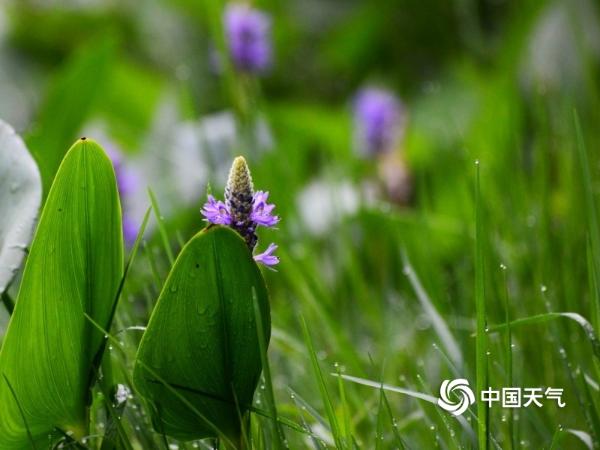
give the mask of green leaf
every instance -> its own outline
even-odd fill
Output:
[[[107,329],[123,268],[123,249],[120,208],[114,172],[110,161],[99,146],[90,140],[79,140],[68,152],[58,171],[41,216],[26,264],[14,312],[11,318],[0,354],[0,406],[0,447],[4,450],[31,448],[28,429],[39,448],[47,448],[55,435],[69,433],[77,439],[87,434],[87,407],[92,371],[92,362],[104,339],[103,335],[85,318],[85,313]]]
[[[37,166],[22,140],[8,124],[0,121],[0,293],[5,292],[21,264],[30,241],[41,201],[41,179]]]
[[[152,410],[154,427],[160,432],[182,440],[188,440],[220,435],[235,443],[240,441],[241,423],[251,404],[262,368],[253,302],[253,289],[256,294],[266,341],[270,339],[270,313],[267,292],[263,278],[243,239],[231,229],[222,227],[210,227],[200,232],[187,243],[176,260],[161,293],[139,347],[134,375],[134,383],[138,391],[147,401]]]

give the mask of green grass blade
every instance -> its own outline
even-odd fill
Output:
[[[326,428],[329,427],[328,420],[319,413],[315,407],[314,407],[305,399],[295,391],[290,388],[289,390],[292,398],[295,404],[299,405],[303,410],[309,414],[321,425]]]
[[[338,377],[338,391],[340,398],[341,405],[342,409],[341,413],[343,420],[344,431],[345,437],[345,441],[350,447],[350,443],[354,441],[348,402],[347,401],[345,387],[342,378],[338,376],[342,374],[341,369],[337,363],[335,366]]]
[[[513,386],[513,367],[512,344],[512,333],[510,321],[509,295],[508,290],[508,284],[506,276],[506,266],[501,266],[504,287],[503,296],[505,315],[505,325],[507,330],[505,340],[506,375],[506,386]],[[514,416],[514,412],[512,408],[508,412],[508,418],[507,422],[509,446],[511,450],[515,448]]]
[[[449,327],[435,307],[424,288],[406,255],[407,254],[403,254],[404,272],[412,286],[422,306],[425,313],[431,322],[453,365],[459,370],[463,367],[463,358],[462,353],[458,344],[451,332]]]
[[[108,413],[108,420],[105,429],[105,433],[100,450],[133,450],[133,448],[126,433],[121,420],[122,415],[127,403],[127,400],[117,405],[113,405],[112,398],[114,397],[105,387],[103,382],[98,384],[104,397],[104,403]]]
[[[279,424],[277,408],[275,400],[271,375],[267,351],[267,342],[262,321],[260,306],[255,290],[253,288],[253,302],[257,333],[263,369],[263,374],[265,382],[265,390],[266,404],[272,425],[272,430],[273,438],[271,443],[275,449],[280,449],[285,447],[283,443],[285,439],[284,433]]]
[[[316,450],[323,450],[324,446],[321,441],[314,433],[311,426],[306,419],[305,415],[305,411],[306,407],[303,407],[297,399],[295,394],[291,397],[298,411],[298,415],[300,416],[305,433],[311,437],[311,441],[313,445]]]
[[[487,388],[488,382],[487,339],[485,293],[484,254],[483,238],[484,234],[480,185],[480,165],[478,160],[476,163],[476,192],[475,215],[476,234],[475,265],[475,286],[476,328],[476,392],[481,392]],[[488,407],[486,402],[477,402],[478,432],[478,440],[480,450],[488,450]]]
[[[373,388],[406,395],[415,399],[425,401],[437,406],[438,398],[431,395],[383,383],[376,381],[348,375],[342,374],[341,378],[348,381]],[[474,439],[474,433],[468,421],[462,416],[457,416],[456,419],[468,435]],[[337,376],[334,372],[332,375]]]
[[[27,436],[29,440],[29,443],[34,450],[36,450],[37,447],[34,440],[30,430],[27,422],[27,418],[20,404],[15,391],[5,373],[3,377],[8,388],[18,408],[26,430]]]
[[[343,379],[348,381],[378,389],[383,389],[387,391],[403,394],[416,399],[425,401],[432,404],[437,405],[437,397],[411,390],[375,381],[344,374],[339,375],[335,373],[331,373],[332,376],[338,376]]]
[[[137,236],[126,264],[113,302],[111,308],[108,323],[112,323],[114,318],[120,297],[128,274],[136,255],[148,222],[151,209],[149,207],[145,214]],[[102,362],[102,360],[106,345],[106,340],[103,340],[99,349],[94,358],[91,375],[94,379]]]
[[[589,321],[579,314],[571,312],[550,312],[514,320],[508,324],[502,324],[489,327],[488,333],[493,333],[518,327],[541,324],[559,318],[567,318],[577,323],[582,329],[591,345],[594,356],[600,360],[600,341]]]
[[[324,405],[332,434],[335,444],[338,449],[342,449],[346,448],[342,439],[342,434],[339,427],[335,411],[321,370],[318,361],[305,319],[302,318],[301,322],[306,346],[308,350],[313,370]]]
[[[600,416],[597,410],[594,402],[594,398],[591,393],[588,384],[582,371],[580,371],[578,378],[579,383],[583,392],[582,398],[583,404],[583,411],[584,411],[591,430],[596,447],[600,446]]]
[[[588,274],[590,282],[591,298],[591,322],[596,331],[600,331],[600,234],[593,184],[587,152],[578,114],[574,111],[573,116],[576,139],[577,152],[582,176],[585,200],[588,237]],[[597,359],[595,363],[596,372],[600,375],[600,363]]]
[[[581,430],[570,429],[566,429],[565,428],[564,433],[569,434],[575,437],[582,443],[590,450],[594,449],[594,443],[591,436],[588,433]]]
[[[595,280],[600,280],[600,230],[598,222],[597,210],[594,195],[592,179],[590,172],[590,167],[585,144],[578,115],[575,110],[573,114],[574,126],[576,134],[576,145],[579,158],[580,166],[583,182],[586,209],[587,229],[591,245],[591,252],[592,256]],[[591,320],[597,327],[600,323],[600,306],[598,303],[600,296],[600,292],[595,292],[592,296],[592,301],[594,301],[594,310],[597,315]],[[600,286],[595,286],[597,290]]]
[[[405,450],[406,446],[403,440],[398,429],[398,425],[393,414],[390,404],[385,393],[385,390],[381,386],[380,393],[380,403],[385,409],[389,417],[395,441],[395,445],[401,450]]]
[[[172,266],[174,262],[174,257],[173,252],[171,248],[164,218],[161,214],[159,207],[158,202],[155,195],[151,189],[148,189],[148,193],[151,201],[152,208],[154,211],[163,245],[164,249],[169,261],[170,266]]]

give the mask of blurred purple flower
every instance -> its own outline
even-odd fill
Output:
[[[272,214],[273,209],[275,208],[275,204],[268,204],[267,202],[269,194],[268,192],[258,191],[253,195],[253,205],[251,215],[251,220],[257,225],[269,227],[273,226],[279,222],[279,217]]]
[[[136,240],[140,229],[140,224],[129,216],[124,214],[122,219],[123,225],[123,235],[125,243],[128,247],[132,247]]]
[[[124,239],[127,246],[131,247],[136,240],[139,229],[139,223],[132,219],[128,213],[126,205],[129,198],[139,187],[140,182],[135,172],[124,164],[122,152],[113,147],[107,147],[107,153],[113,165],[118,189],[122,205],[123,215],[122,222]]]
[[[354,102],[354,117],[357,143],[360,153],[366,156],[374,156],[381,153],[387,153],[393,150],[402,130],[403,120],[403,108],[401,102],[392,92],[379,88],[369,87],[361,90],[357,95]]]
[[[113,165],[118,189],[122,199],[126,198],[137,190],[140,184],[136,173],[124,164],[122,153],[113,147],[107,147],[107,153]]]
[[[208,200],[203,207],[201,211],[202,214],[205,218],[205,220],[211,223],[216,224],[231,225],[231,216],[227,207],[224,202],[216,200],[213,195],[208,195]]]
[[[134,193],[138,188],[140,183],[137,175],[133,172],[127,169],[115,170],[116,179],[119,191],[122,197],[127,197]]]
[[[272,242],[264,252],[254,256],[254,260],[267,266],[273,266],[279,263],[279,258],[272,253],[279,247]]]
[[[226,8],[224,16],[224,23],[228,46],[231,58],[234,64],[239,70],[252,73],[264,72],[269,66],[271,61],[270,20],[268,15],[245,4],[239,3],[230,3]]]

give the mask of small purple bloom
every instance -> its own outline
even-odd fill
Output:
[[[356,130],[357,144],[361,153],[365,156],[372,156],[382,153],[387,153],[391,151],[396,143],[402,131],[403,119],[403,108],[397,97],[392,93],[384,89],[369,87],[360,91],[356,97],[354,104],[354,118]]]
[[[128,247],[132,247],[136,240],[140,229],[140,224],[129,216],[124,214],[122,221],[123,229],[123,234],[124,240],[127,246]]]
[[[115,174],[119,191],[122,197],[126,197],[136,192],[138,188],[140,183],[137,175],[133,171],[123,168],[120,170],[116,170]]]
[[[205,220],[211,223],[216,224],[230,225],[232,221],[231,216],[227,207],[225,203],[221,201],[216,200],[212,195],[208,195],[208,201],[204,205],[201,211],[202,214],[205,218]]]
[[[123,215],[122,219],[123,233],[124,240],[127,246],[131,247],[134,243],[138,233],[140,224],[131,218],[128,212],[127,202],[139,187],[140,183],[138,176],[132,169],[124,164],[122,153],[116,147],[107,147],[107,153],[114,167],[116,181],[118,190],[122,205]]]
[[[279,247],[272,242],[264,252],[254,256],[254,260],[267,266],[273,266],[279,263],[279,258],[272,253]]]
[[[138,176],[132,169],[124,164],[122,152],[113,147],[107,147],[107,153],[113,165],[118,188],[120,196],[124,199],[134,193],[138,188],[140,184]]]
[[[273,209],[275,208],[275,204],[268,204],[267,202],[269,194],[268,192],[258,191],[254,195],[251,216],[251,220],[258,225],[269,227],[273,226],[279,222],[280,218],[277,216],[272,214]]]
[[[233,62],[239,70],[253,73],[262,72],[268,68],[271,61],[270,18],[262,12],[242,3],[231,3],[225,9],[224,22],[230,55]]]
[[[106,149],[106,153],[111,161],[113,165],[115,172],[118,171],[122,164],[122,155],[120,151],[118,149],[111,145],[107,145],[105,149]]]

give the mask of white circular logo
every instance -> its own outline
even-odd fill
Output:
[[[457,379],[453,380],[444,380],[440,387],[440,397],[437,402],[440,407],[456,416],[461,415],[467,410],[469,406],[475,402],[475,397],[473,392],[469,386],[468,380],[464,379]],[[450,398],[450,393],[454,393],[459,399]]]

